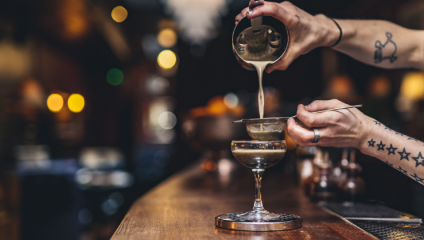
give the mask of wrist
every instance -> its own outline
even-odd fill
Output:
[[[360,151],[361,152],[365,154],[370,155],[367,151],[369,150],[368,143],[368,142],[372,137],[370,136],[373,136],[373,123],[374,119],[367,117],[365,121],[363,121],[361,125],[363,125],[360,133],[358,137],[358,140],[356,148],[358,148]]]
[[[320,15],[315,15],[316,20],[321,26],[322,31],[320,31],[321,33],[321,37],[320,44],[318,44],[322,47],[330,47],[337,43],[339,39],[341,33],[340,30],[334,21],[330,18],[322,14],[318,14]]]

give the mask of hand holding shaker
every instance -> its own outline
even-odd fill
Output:
[[[289,33],[285,25],[280,21],[272,17],[266,16],[262,16],[251,19],[245,17],[235,26],[232,38],[232,48],[238,62],[246,69],[251,70],[255,70],[255,67],[248,62],[255,61],[271,61],[272,64],[278,61],[284,54],[288,48],[289,38]],[[249,3],[249,8],[251,9],[264,4],[264,0],[251,0]]]

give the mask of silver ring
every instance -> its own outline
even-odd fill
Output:
[[[314,135],[314,139],[313,139],[312,143],[317,143],[320,139],[320,134],[318,129],[317,128],[313,128]]]

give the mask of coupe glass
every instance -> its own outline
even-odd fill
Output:
[[[255,180],[255,199],[253,209],[248,212],[235,214],[234,220],[243,221],[269,221],[282,219],[282,214],[276,213],[272,213],[264,209],[262,201],[261,190],[261,182],[265,169],[276,165],[284,156],[286,152],[286,144],[284,140],[270,141],[259,141],[253,140],[251,141],[232,141],[231,145],[231,149],[234,156],[242,165],[252,169]]]

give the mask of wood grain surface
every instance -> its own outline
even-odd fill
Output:
[[[254,195],[254,183],[253,176],[250,170],[233,161],[231,165],[232,171],[226,175],[219,174],[219,172],[207,173],[202,172],[199,164],[192,165],[169,178],[135,201],[113,236],[111,240],[166,239],[250,239],[254,240],[277,239],[377,239],[353,225],[323,210],[318,206],[312,203],[305,197],[300,189],[295,186],[294,181],[284,176],[280,168],[271,168],[266,170],[264,176],[262,184],[262,191],[264,206],[267,210],[274,212],[295,214],[303,217],[303,227],[295,230],[271,232],[257,232],[237,231],[215,228],[214,216],[225,213],[249,211],[253,207]]]

